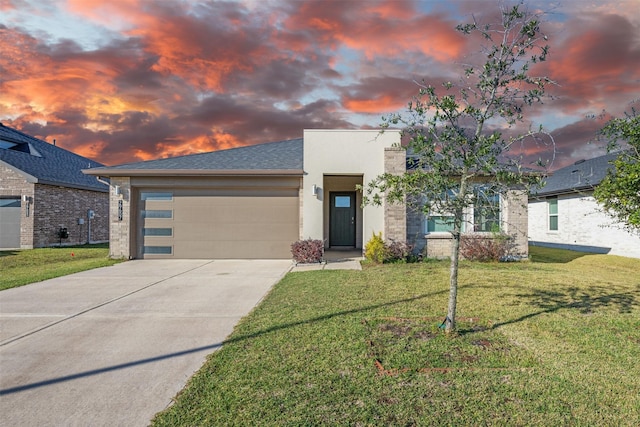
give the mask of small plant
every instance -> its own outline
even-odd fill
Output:
[[[460,253],[465,259],[473,261],[499,261],[508,255],[512,246],[512,238],[506,234],[500,233],[494,233],[490,236],[482,235],[465,235],[461,236],[460,247]]]
[[[411,261],[414,257],[412,256],[413,246],[405,242],[396,241],[392,241],[391,243],[386,245],[386,256],[384,262],[407,262]]]
[[[382,233],[381,232],[377,234],[373,233],[372,238],[366,243],[365,248],[365,257],[366,259],[376,263],[383,263],[387,256],[388,249],[382,237]]]
[[[324,242],[321,240],[308,238],[310,239],[296,241],[291,246],[291,251],[293,258],[296,263],[318,263],[322,261],[324,250]]]

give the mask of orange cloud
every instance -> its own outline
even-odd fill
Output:
[[[218,150],[232,148],[243,145],[241,141],[234,135],[217,130],[213,130],[210,135],[201,135],[191,138],[185,138],[178,140],[171,141],[171,143],[161,143],[157,144],[156,149],[153,153],[138,153],[145,157],[151,156],[163,158],[179,156],[197,153],[203,153]]]
[[[359,113],[366,113],[370,114],[387,113],[398,110],[407,104],[405,101],[389,95],[384,95],[371,99],[348,99],[343,101],[344,106],[351,111]]]
[[[380,55],[394,55],[414,51],[420,52],[439,61],[448,61],[457,57],[464,51],[464,39],[455,29],[455,24],[439,15],[430,16],[421,14],[416,10],[413,3],[388,0],[380,2],[356,2],[341,4],[342,8],[328,8],[324,2],[302,2],[296,14],[289,17],[286,22],[287,28],[294,31],[315,30],[314,40],[322,42],[332,48],[336,48],[339,42],[351,48],[364,52],[365,56],[370,59]]]

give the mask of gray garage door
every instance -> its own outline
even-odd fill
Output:
[[[12,197],[10,198],[0,198],[0,249],[13,249],[20,248],[20,229],[21,207],[21,202],[19,197]]]
[[[289,188],[277,189],[232,189],[140,189],[138,193],[138,258],[173,258],[254,259],[291,258],[290,245],[299,238],[299,207],[298,190]]]

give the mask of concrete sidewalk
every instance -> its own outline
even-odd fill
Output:
[[[247,314],[291,267],[289,260],[136,260],[25,286],[0,292],[0,425],[7,426],[125,426],[146,426],[154,415],[168,406],[193,373],[200,368],[206,356],[219,348],[239,319]]]
[[[293,272],[320,270],[361,270],[362,268],[360,262],[363,259],[362,252],[358,250],[326,250],[324,256],[324,262],[309,264],[294,264],[291,270]]]

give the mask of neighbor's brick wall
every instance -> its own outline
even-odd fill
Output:
[[[7,167],[4,163],[0,162],[0,196],[22,197],[24,195],[28,196],[32,202],[34,194],[34,184],[27,182],[24,176]],[[34,225],[33,204],[21,201],[20,247],[22,249],[29,249],[33,248],[33,229]]]
[[[62,244],[81,244],[107,241],[109,237],[108,206],[108,193],[47,185],[36,184],[34,194],[32,213],[34,217],[33,247],[45,247],[59,244],[58,230],[62,227],[67,228],[69,233],[69,239],[62,239]],[[90,224],[91,236],[88,232],[89,223],[88,214],[89,209],[94,210],[95,216]],[[85,224],[78,224],[78,219],[83,219]]]
[[[384,206],[384,240],[404,242],[406,239],[407,227],[406,229],[407,220],[405,203],[387,203],[385,199]],[[400,147],[386,147],[384,154],[384,171],[391,174],[400,175],[406,171],[406,151]]]

